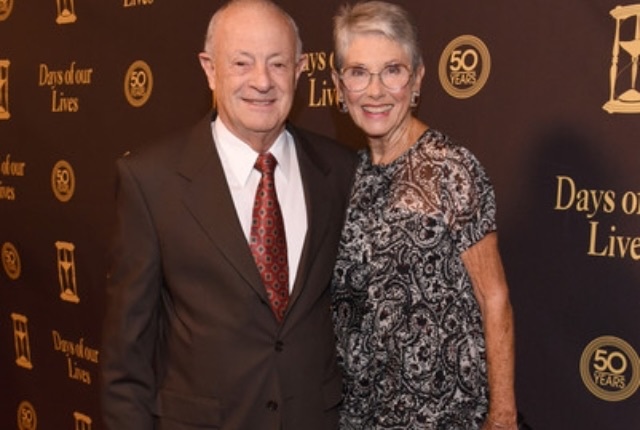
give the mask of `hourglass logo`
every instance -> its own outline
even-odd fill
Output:
[[[72,243],[61,241],[57,241],[55,244],[57,252],[57,260],[59,283],[61,292],[60,297],[62,300],[73,303],[79,303],[80,299],[77,292],[75,257],[75,245]]]
[[[619,6],[611,10],[610,14],[616,22],[609,77],[609,100],[603,105],[603,109],[610,113],[640,113],[640,92],[637,88],[638,64],[640,53],[640,4]]]
[[[149,66],[145,61],[138,60],[131,64],[125,75],[124,86],[124,90],[126,98],[133,107],[140,107],[145,104],[151,95],[153,86],[153,76]]]
[[[26,369],[32,369],[33,365],[31,359],[31,355],[28,330],[28,318],[22,314],[12,313],[11,316],[13,323],[14,339],[16,358],[16,363],[17,365]]]
[[[13,0],[0,0],[0,21],[2,21],[6,20],[9,16],[11,12],[13,5]]]
[[[76,412],[73,413],[75,422],[75,429],[78,430],[91,430],[92,426],[92,418],[82,413],[76,411]]]
[[[485,44],[477,37],[470,35],[463,35],[455,39],[448,44],[441,55],[439,65],[439,77],[441,84],[447,93],[456,98],[462,99],[471,97],[479,92],[487,82],[491,67],[491,60],[489,52]]]
[[[68,24],[73,23],[78,19],[75,13],[74,0],[57,0],[57,13],[56,24]]]
[[[10,60],[0,60],[0,120],[10,118],[9,105],[9,70]]]

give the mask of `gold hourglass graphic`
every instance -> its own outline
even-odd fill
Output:
[[[9,67],[9,60],[0,60],[0,119],[7,119],[10,117],[9,106],[8,83]]]
[[[16,355],[16,364],[21,367],[28,369],[32,369],[33,365],[31,361],[31,357],[30,346],[28,336],[28,318],[22,314],[12,313],[11,317],[13,321],[14,340]]]
[[[0,21],[4,20],[8,17],[11,12],[13,5],[13,0],[0,0]]]
[[[57,241],[55,244],[57,251],[58,274],[60,287],[61,291],[60,298],[65,301],[73,303],[79,303],[80,299],[77,293],[77,289],[75,267],[75,260],[74,255],[75,245],[69,242]]]
[[[57,0],[57,14],[56,23],[61,24],[66,24],[75,22],[77,19],[75,12],[74,4],[74,0]]]
[[[616,19],[616,26],[610,70],[610,77],[609,100],[603,105],[603,109],[610,113],[640,113],[640,92],[636,88],[638,72],[638,63],[640,55],[640,4],[634,5],[618,6],[610,11],[611,16]],[[622,26],[625,21],[630,18],[635,19],[635,25],[633,39],[621,40]],[[628,89],[620,93],[617,90],[618,80],[625,82],[622,78],[627,72],[630,80]],[[621,47],[625,54],[624,58],[629,58],[630,62],[630,71],[628,62],[622,68],[618,65],[621,57]]]
[[[76,411],[76,412],[73,413],[75,421],[75,430],[91,430],[92,422],[92,418],[82,413]]]

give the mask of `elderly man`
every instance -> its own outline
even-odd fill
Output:
[[[235,0],[225,5],[212,16],[200,61],[216,100],[216,111],[189,131],[118,160],[117,232],[108,282],[108,304],[103,343],[103,411],[107,430],[193,429],[198,428],[304,430],[337,428],[337,407],[341,399],[342,379],[336,366],[334,336],[330,313],[329,286],[354,168],[354,154],[332,141],[286,124],[302,65],[301,44],[295,23],[281,8],[266,0]]]

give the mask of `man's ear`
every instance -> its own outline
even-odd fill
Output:
[[[201,52],[198,56],[201,66],[205,73],[209,84],[210,89],[213,91],[215,90],[215,70],[213,58],[207,52]]]

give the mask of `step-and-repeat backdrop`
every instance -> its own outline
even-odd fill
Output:
[[[516,314],[518,407],[535,430],[573,429],[628,430],[640,428],[640,318],[640,85],[638,74],[640,50],[640,3],[611,0],[535,0],[478,2],[474,0],[400,0],[418,21],[427,71],[418,115],[432,127],[441,129],[474,151],[489,171],[497,190],[501,244]],[[101,430],[98,390],[106,257],[113,220],[114,160],[126,151],[192,124],[211,108],[211,96],[197,60],[210,14],[222,2],[210,0],[38,0],[0,0],[0,392],[0,429]],[[357,149],[363,147],[363,137],[336,108],[336,94],[329,77],[332,65],[331,18],[342,0],[280,2],[299,23],[308,56],[291,119],[300,125],[330,135]]]

